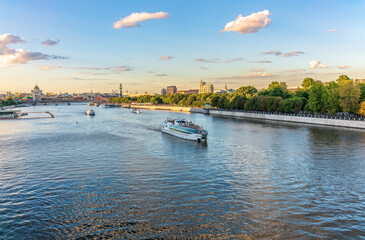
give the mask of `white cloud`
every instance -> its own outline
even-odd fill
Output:
[[[65,67],[59,66],[38,66],[39,69],[47,71],[57,69],[63,68]]]
[[[212,60],[212,59],[197,58],[195,58],[194,61],[199,62],[214,63],[218,60],[220,59],[218,58],[216,58]]]
[[[338,30],[336,29],[328,29],[330,30],[326,30],[326,32],[336,32]]]
[[[242,58],[234,58],[230,59],[227,59],[226,62],[227,63],[239,61],[242,61],[244,59]]]
[[[159,73],[157,74],[156,75],[156,76],[160,77],[169,76],[167,74]]]
[[[27,51],[23,49],[13,49],[8,47],[7,45],[12,44],[26,43],[24,39],[14,35],[7,33],[5,34],[0,35],[0,67],[7,67],[13,65],[23,64],[26,63],[31,60],[52,59],[64,59],[64,57],[58,56],[49,55],[38,52],[35,52]]]
[[[266,60],[261,60],[257,61],[250,61],[250,63],[272,63],[272,61]]]
[[[273,74],[266,72],[255,72],[257,73],[252,73],[243,75],[240,77],[244,78],[248,78],[259,77],[269,77]]]
[[[338,65],[337,68],[341,69],[345,69],[351,67],[348,65]]]
[[[159,19],[166,18],[170,17],[168,13],[164,12],[149,13],[145,12],[140,12],[142,13],[133,13],[130,15],[114,23],[113,27],[117,29],[121,28],[125,28],[140,27],[140,25],[136,22],[140,22],[152,19]]]
[[[269,19],[270,12],[268,10],[264,10],[256,13],[252,13],[251,15],[244,17],[242,17],[241,13],[235,20],[227,23],[224,29],[219,32],[228,32],[232,31],[237,32],[242,34],[253,33],[257,32],[258,30],[263,28],[267,26],[271,23],[271,19]]]
[[[162,56],[158,59],[161,61],[166,60],[170,60],[174,58],[175,57],[169,56]]]
[[[266,55],[270,55],[270,54],[278,56],[282,54],[281,51],[265,51],[267,52],[262,52],[259,54]]]
[[[233,79],[239,79],[256,78],[261,78],[272,77],[273,75],[271,73],[267,72],[257,72],[255,73],[250,73],[238,76],[221,77],[213,78],[216,79],[222,80]]]
[[[250,72],[263,72],[266,70],[262,68],[254,69],[255,68],[251,69],[250,68]]]
[[[298,51],[293,51],[286,53],[282,53],[281,51],[273,50],[275,51],[270,51],[262,52],[259,54],[266,55],[271,55],[269,54],[273,55],[278,56],[282,55],[280,56],[285,57],[297,56],[301,54],[304,54],[304,52]]]
[[[327,65],[315,60],[314,60],[310,62],[309,63],[309,68],[312,69],[327,68],[329,67]]]
[[[285,53],[281,56],[286,57],[297,56],[301,54],[304,54],[304,52],[298,51],[292,51],[288,53]]]
[[[46,39],[45,41],[41,42],[42,45],[47,46],[52,46],[57,44],[61,41],[59,39],[55,40]]]

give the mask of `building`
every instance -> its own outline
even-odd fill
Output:
[[[354,79],[354,82],[358,84],[362,83],[365,84],[365,79]]]
[[[123,97],[123,90],[122,83],[120,83],[119,90],[119,97]]]
[[[226,93],[235,93],[235,90],[231,89],[228,89],[227,85],[226,84],[223,90],[217,90],[213,92],[215,93],[219,93],[217,94]]]
[[[166,89],[164,87],[161,91],[161,95],[166,95]]]
[[[166,93],[167,95],[171,95],[177,93],[177,89],[176,86],[168,86],[166,89]]]
[[[42,89],[41,91],[37,84],[36,85],[33,90],[31,90],[32,95],[33,97],[33,101],[40,100],[40,99],[43,94],[42,93]]]
[[[199,87],[199,94],[206,93],[214,93],[214,88],[213,84],[207,84],[205,81],[204,83],[201,79]]]

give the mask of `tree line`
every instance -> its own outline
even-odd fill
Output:
[[[193,107],[204,107],[206,103],[210,103],[212,107],[222,109],[258,111],[294,113],[301,111],[328,114],[335,114],[341,112],[355,114],[365,115],[365,84],[362,83],[358,84],[345,75],[341,75],[337,80],[325,84],[320,81],[316,81],[312,78],[305,78],[300,86],[294,91],[288,91],[286,82],[271,82],[267,89],[263,89],[259,92],[254,86],[242,86],[233,93],[215,94],[211,93],[201,94],[182,94],[178,93],[171,95],[157,95],[155,96],[145,95],[138,97],[123,97],[109,99],[113,103],[130,103],[135,101],[139,103],[162,104]]]
[[[9,98],[6,100],[1,100],[1,106],[7,106],[14,105],[17,103],[12,99],[14,98],[9,97],[11,98]]]

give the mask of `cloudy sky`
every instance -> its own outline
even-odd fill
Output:
[[[289,87],[298,86],[304,77],[312,77],[325,81],[335,80],[339,74],[346,74],[353,78],[365,78],[365,0],[340,1],[331,0],[283,1],[244,1],[240,0],[220,1],[207,0],[197,1],[152,1],[148,0],[118,1],[65,0],[57,1],[0,0],[0,92],[29,92],[36,82],[45,92],[110,92],[123,82],[125,90],[143,92],[159,92],[161,88],[170,85],[176,85],[180,89],[198,88],[200,79],[213,83],[218,90],[226,84],[231,88],[237,88],[243,85],[253,85],[258,88],[266,87],[271,81],[286,81]]]

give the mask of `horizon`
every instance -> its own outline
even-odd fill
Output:
[[[217,1],[187,2],[181,3],[162,1],[107,2],[107,4],[96,1],[81,2],[11,1],[1,1],[0,6],[4,13],[0,17],[0,93],[11,92],[28,92],[37,84],[46,92],[69,92],[74,93],[93,92],[110,92],[117,89],[122,82],[124,91],[158,93],[167,86],[174,85],[180,90],[196,89],[200,80],[214,84],[215,89],[222,89],[226,83],[229,88],[237,89],[242,86],[251,85],[259,89],[265,88],[273,81],[286,82],[289,88],[299,86],[304,78],[309,77],[325,82],[335,80],[343,74],[355,79],[365,79],[365,68],[363,61],[362,40],[365,36],[365,32],[361,23],[365,22],[362,12],[365,7],[365,2],[361,1],[344,2],[340,1],[273,2],[267,1],[251,2],[232,1],[229,5]]]

